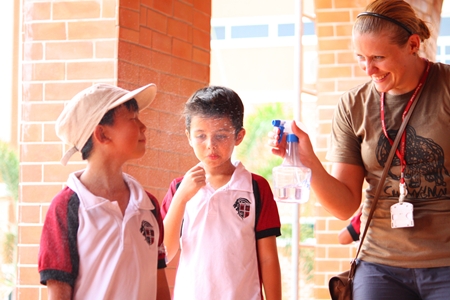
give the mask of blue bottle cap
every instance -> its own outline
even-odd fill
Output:
[[[288,134],[287,137],[287,142],[297,142],[298,144],[299,140],[298,137],[294,134]]]

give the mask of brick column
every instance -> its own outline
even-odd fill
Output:
[[[22,94],[20,122],[20,194],[19,207],[17,288],[15,292],[18,299],[47,299],[46,288],[40,285],[37,264],[38,247],[42,225],[51,199],[63,187],[69,173],[85,166],[78,154],[65,168],[58,162],[67,148],[55,135],[54,124],[66,101],[70,100],[77,92],[97,82],[116,84],[129,90],[153,81],[158,87],[158,94],[151,107],[142,112],[141,118],[147,126],[148,148],[145,157],[126,166],[125,170],[141,181],[143,185],[161,201],[172,178],[181,175],[196,161],[184,135],[184,127],[180,114],[183,104],[196,88],[209,84],[209,41],[211,6],[210,1],[193,0],[189,1],[121,1],[117,0],[87,1],[23,1],[23,23]]]

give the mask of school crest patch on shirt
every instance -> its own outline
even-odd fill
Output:
[[[141,233],[144,237],[146,242],[150,245],[151,245],[154,243],[155,235],[154,229],[150,223],[144,220],[141,223],[140,231]]]
[[[236,210],[239,216],[243,219],[249,216],[250,214],[251,204],[249,200],[244,198],[238,198],[234,204],[233,206]]]

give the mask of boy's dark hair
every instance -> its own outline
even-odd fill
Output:
[[[191,120],[193,116],[208,117],[229,117],[237,134],[243,127],[244,107],[242,101],[236,92],[228,88],[220,86],[209,86],[198,90],[189,98],[185,105],[184,112],[186,129],[190,131]]]
[[[119,107],[124,106],[126,107],[128,111],[136,112],[140,110],[139,109],[137,101],[133,98],[122,104],[107,111],[100,121],[98,125],[107,125],[111,126],[115,123],[114,122],[115,113]],[[93,148],[92,135],[91,135],[86,143],[81,150],[82,158],[84,160],[88,159],[91,153]]]

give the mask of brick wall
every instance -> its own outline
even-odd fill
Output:
[[[90,1],[39,1],[23,2],[23,27],[22,90],[20,106],[20,183],[18,255],[18,276],[16,293],[17,299],[46,299],[46,288],[39,285],[39,279],[36,262],[42,224],[51,199],[63,186],[69,173],[85,167],[79,155],[74,157],[65,168],[58,162],[67,148],[55,135],[54,124],[66,101],[71,99],[77,92],[97,82],[104,82],[130,89],[152,82],[156,83],[159,89],[155,102],[141,114],[142,121],[148,126],[147,134],[148,140],[146,156],[138,161],[130,162],[124,169],[140,180],[145,187],[161,201],[172,178],[181,175],[196,161],[184,135],[183,121],[179,114],[187,97],[196,89],[209,83],[209,41],[211,6],[209,1],[194,0],[138,1],[133,0],[121,1],[116,0]]]
[[[372,1],[366,0],[333,1],[327,0],[315,0],[316,20],[316,30],[318,38],[318,56],[319,60],[317,113],[319,121],[316,149],[318,155],[329,171],[331,165],[325,161],[325,154],[328,147],[328,139],[331,128],[331,118],[340,94],[353,87],[370,79],[362,72],[356,63],[351,47],[351,37],[352,25],[358,13],[362,12],[367,4]],[[316,209],[317,220],[315,230],[317,243],[314,274],[315,294],[315,299],[329,299],[328,281],[331,276],[349,268],[349,263],[356,253],[355,245],[346,246],[338,245],[337,234],[349,222],[339,220],[330,215],[323,207],[317,204]],[[440,22],[440,14],[443,0],[436,1],[408,0],[418,13],[419,17],[428,22],[432,30],[432,37],[422,49],[424,54],[431,60],[435,57],[437,35]]]

